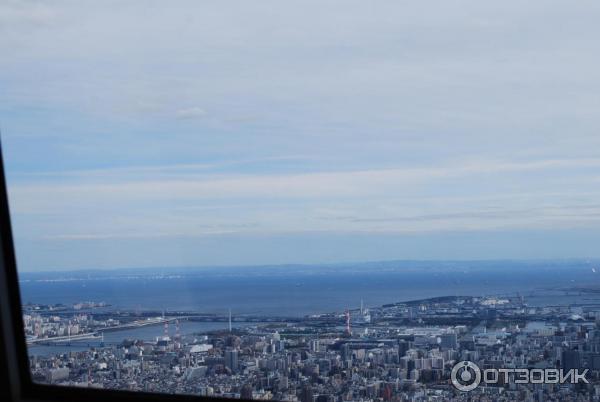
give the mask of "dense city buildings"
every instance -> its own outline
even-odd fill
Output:
[[[292,322],[247,323],[240,328],[230,328],[225,317],[222,330],[183,335],[179,334],[178,320],[207,319],[192,313],[122,321],[125,314],[103,311],[101,320],[89,312],[57,315],[46,306],[28,306],[24,314],[26,330],[31,344],[57,341],[55,337],[89,334],[95,341],[106,330],[118,330],[120,326],[166,323],[164,333],[152,340],[127,339],[117,344],[95,346],[78,351],[65,351],[44,356],[30,355],[31,370],[36,381],[50,384],[155,392],[178,393],[234,398],[309,402],[366,401],[441,401],[448,400],[541,401],[600,400],[600,332],[597,321],[600,310],[592,305],[529,307],[521,296],[506,297],[445,297],[309,316]],[[472,361],[482,369],[588,369],[585,383],[538,383],[516,384],[512,381],[484,384],[469,392],[458,391],[451,383],[451,369],[459,361]]]

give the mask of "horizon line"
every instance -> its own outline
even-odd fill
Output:
[[[324,267],[340,267],[342,265],[361,265],[381,263],[479,263],[502,262],[524,263],[543,262],[579,262],[600,263],[600,257],[563,257],[561,258],[510,258],[440,259],[396,259],[374,260],[347,261],[333,262],[297,263],[293,262],[287,263],[276,263],[254,264],[243,265],[237,264],[192,265],[170,266],[141,266],[119,267],[89,268],[77,268],[29,270],[20,270],[17,265],[17,274],[56,273],[102,272],[149,270],[192,270],[215,269],[231,269],[272,268],[297,267],[309,268]]]

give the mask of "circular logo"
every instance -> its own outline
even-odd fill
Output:
[[[470,361],[461,361],[454,366],[451,372],[451,381],[454,387],[460,391],[467,392],[476,388],[481,383],[481,372],[478,366],[474,363]]]

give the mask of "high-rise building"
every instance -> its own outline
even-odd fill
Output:
[[[600,370],[600,355],[599,353],[595,353],[590,356],[590,365],[592,370]]]
[[[410,341],[401,339],[398,342],[398,354],[399,358],[401,358],[406,355],[407,351],[409,350],[411,346]]]
[[[457,335],[454,333],[449,333],[447,334],[442,334],[440,337],[440,347],[443,349],[457,349],[458,347]]]
[[[309,384],[305,384],[302,388],[299,399],[300,399],[300,402],[314,402],[314,397],[312,388]]]
[[[341,353],[341,357],[343,361],[347,361],[352,360],[352,352],[348,343],[345,343],[341,345],[340,349]]]
[[[243,399],[248,400],[252,400],[253,398],[253,389],[251,385],[250,384],[246,384],[241,388],[240,393],[240,398]]]
[[[278,385],[279,390],[285,390],[288,388],[289,384],[288,377],[286,376],[281,376],[279,379],[279,387]]]
[[[564,350],[562,354],[562,368],[566,370],[575,369],[581,368],[582,365],[580,352],[576,350]]]
[[[237,372],[238,368],[238,351],[236,350],[230,349],[232,350],[226,350],[225,353],[225,366],[229,368],[232,372]]]

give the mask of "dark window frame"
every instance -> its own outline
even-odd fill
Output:
[[[15,252],[12,233],[2,147],[0,142],[0,299],[0,363],[6,372],[2,375],[0,395],[8,400],[19,401],[86,401],[90,402],[110,400],[114,402],[129,401],[183,402],[192,401],[218,401],[223,402],[227,398],[221,398],[179,394],[166,394],[130,391],[47,385],[33,382],[31,375],[23,322],[21,301]]]

